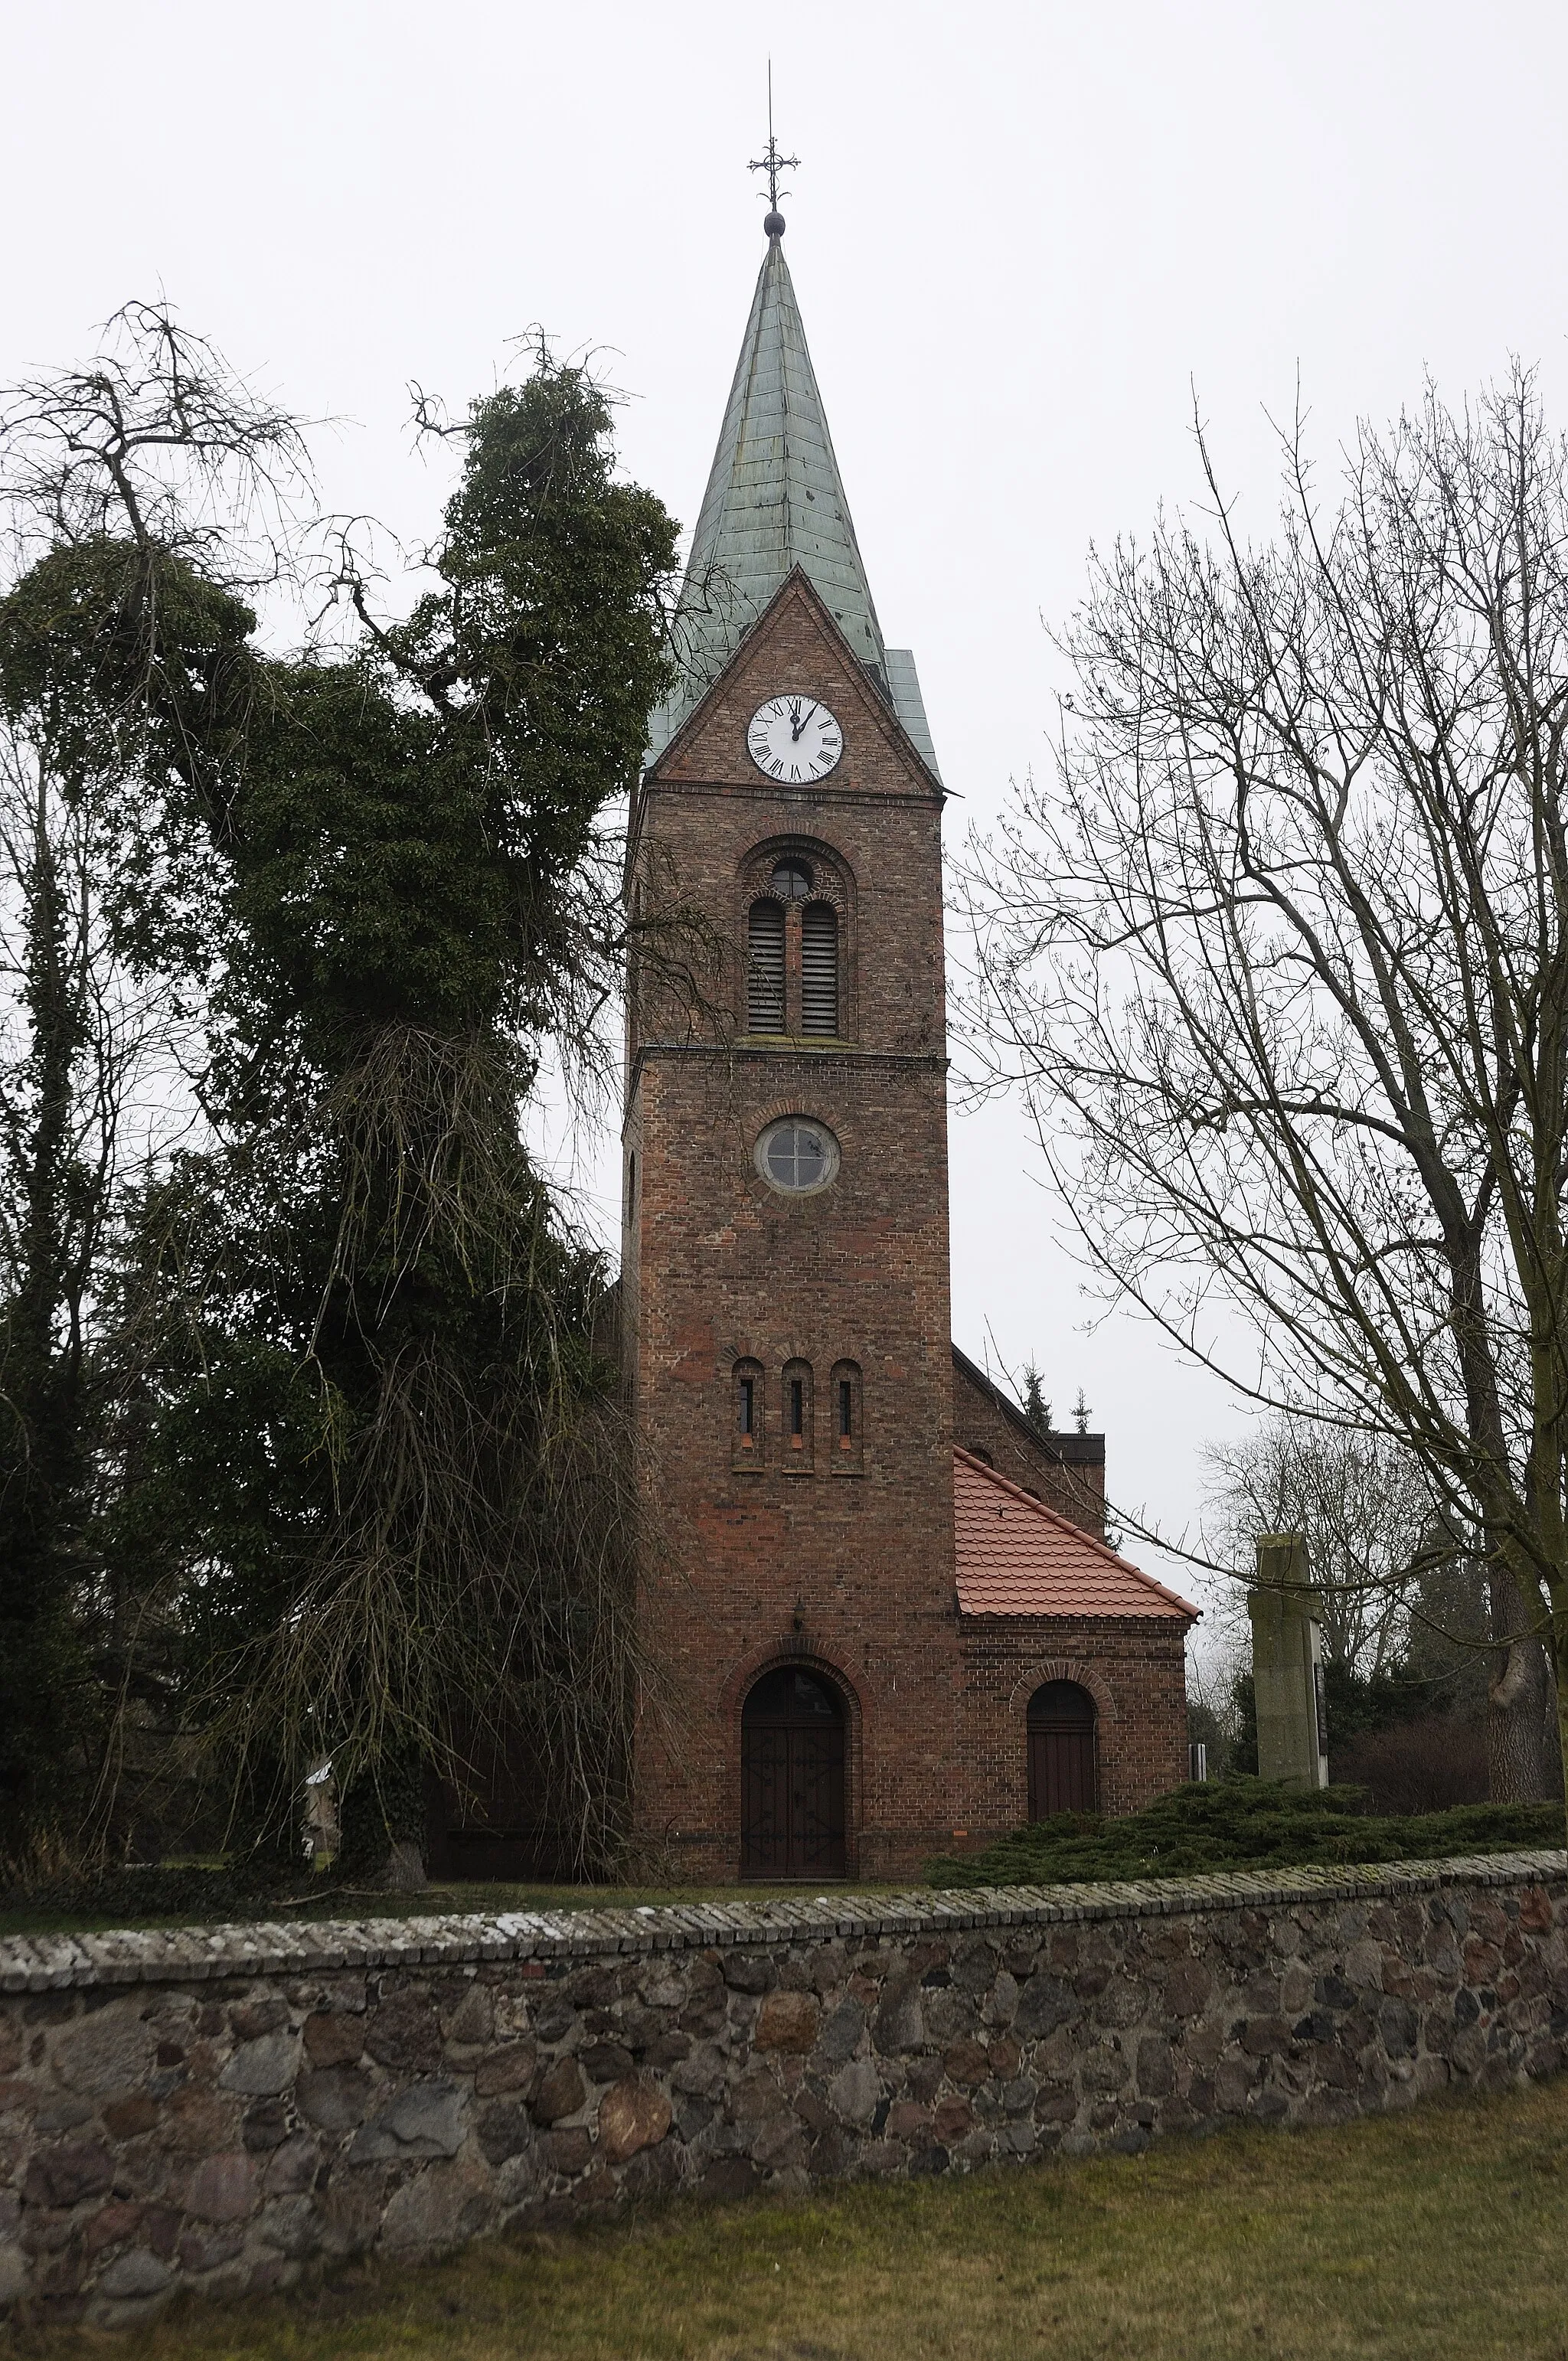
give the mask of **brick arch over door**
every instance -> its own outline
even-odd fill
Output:
[[[1087,1690],[1094,1701],[1099,1722],[1115,1724],[1120,1719],[1114,1691],[1099,1666],[1076,1659],[1053,1657],[1040,1660],[1024,1669],[1010,1694],[1010,1711],[1020,1725],[1025,1722],[1030,1700],[1040,1687],[1054,1681],[1070,1682]]]

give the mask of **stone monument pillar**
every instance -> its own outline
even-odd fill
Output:
[[[1303,1534],[1261,1535],[1257,1542],[1257,1587],[1248,1590],[1260,1776],[1320,1789],[1328,1784],[1327,1737],[1320,1631],[1321,1599],[1310,1584],[1306,1538]]]

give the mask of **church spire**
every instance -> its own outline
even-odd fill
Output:
[[[652,755],[663,747],[796,565],[803,568],[883,695],[890,695],[887,656],[838,467],[783,247],[784,220],[776,206],[776,172],[788,159],[778,158],[770,136],[771,207],[765,225],[769,237],[677,609],[676,642],[683,676],[654,724]]]

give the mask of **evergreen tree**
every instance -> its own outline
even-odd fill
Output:
[[[542,358],[529,381],[474,405],[436,566],[442,582],[401,625],[380,626],[351,578],[365,633],[346,658],[254,665],[233,792],[203,807],[225,872],[221,911],[231,950],[220,990],[213,1099],[224,1146],[181,1167],[145,1208],[137,1253],[164,1286],[160,1324],[185,1352],[167,1377],[159,1461],[189,1554],[192,1699],[209,1737],[244,1766],[253,1841],[286,1852],[300,1779],[312,1756],[329,1750],[349,1800],[345,1828],[368,1867],[394,1855],[417,1876],[427,1765],[471,1786],[512,1730],[525,1731],[557,1847],[602,1852],[612,1840],[630,1705],[634,1497],[608,1373],[590,1345],[598,1264],[564,1232],[521,1146],[521,1114],[546,1035],[587,1048],[588,1010],[609,992],[622,945],[617,873],[606,862],[599,816],[636,782],[648,710],[665,683],[662,599],[675,530],[654,497],[615,480],[605,401],[588,377]]]
[[[0,911],[9,950],[0,1054],[0,1858],[24,1850],[45,1829],[106,1841],[111,1832],[114,1703],[130,1698],[142,1677],[137,1616],[101,1549],[109,1444],[122,1371],[106,1342],[104,1302],[126,1184],[144,1166],[175,1039],[189,1012],[170,977],[192,972],[201,829],[170,804],[170,718],[146,616],[181,642],[187,707],[201,666],[225,632],[249,628],[249,610],[194,577],[174,555],[96,535],[61,542],[26,569],[0,603]]]
[[[49,1126],[44,1047],[79,1093],[87,1068],[71,1014],[14,1031],[16,1071],[37,1068],[30,1153],[3,1173],[10,1239],[25,1237],[29,1170],[45,1211],[38,1286],[13,1251],[5,1294],[11,1423],[0,1480],[6,1541],[0,1734],[15,1807],[6,1842],[39,1823],[41,1736],[65,1729],[74,1697],[106,1728],[129,1691],[128,1659],[94,1658],[104,1599],[127,1598],[141,1665],[159,1657],[164,1707],[202,1741],[259,1857],[291,1858],[299,1779],[312,1758],[333,1752],[367,1861],[416,1841],[430,1767],[467,1786],[504,1730],[525,1730],[552,1818],[577,1856],[612,1844],[631,1688],[630,1595],[641,1508],[610,1372],[592,1343],[601,1270],[562,1223],[522,1145],[521,1115],[547,1042],[581,1071],[603,1054],[595,1022],[625,956],[618,852],[603,815],[636,782],[648,710],[665,686],[663,602],[676,529],[654,496],[617,479],[605,398],[587,375],[539,354],[529,379],[477,403],[455,435],[461,462],[427,592],[404,621],[382,621],[348,553],[334,577],[355,616],[345,647],[281,659],[260,647],[236,553],[191,493],[296,447],[165,314],[135,314],[133,370],[86,372],[13,401],[11,489],[46,520],[48,545],[0,608],[5,710],[57,718],[49,758],[79,807],[87,777],[110,819],[93,884],[126,973],[158,980],[169,1008],[203,1016],[210,1047],[196,1094],[207,1137],[92,1199],[92,1264],[62,1275],[82,1128]],[[19,1006],[45,1013],[52,958],[46,879],[28,906],[38,986]],[[136,434],[161,423],[194,477],[145,470]],[[640,949],[656,965],[682,929],[678,910]],[[97,1371],[94,1419],[81,1415],[86,1366]],[[93,446],[81,417],[110,421]]]

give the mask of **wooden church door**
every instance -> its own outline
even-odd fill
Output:
[[[1040,1820],[1063,1812],[1093,1813],[1097,1808],[1096,1749],[1096,1709],[1091,1696],[1077,1683],[1056,1681],[1044,1685],[1032,1697],[1027,1709],[1028,1805],[1030,1820]]]
[[[741,1714],[741,1875],[784,1877],[842,1874],[845,1868],[845,1730],[842,1706],[827,1684],[800,1669],[787,1668],[763,1677],[749,1694]]]

